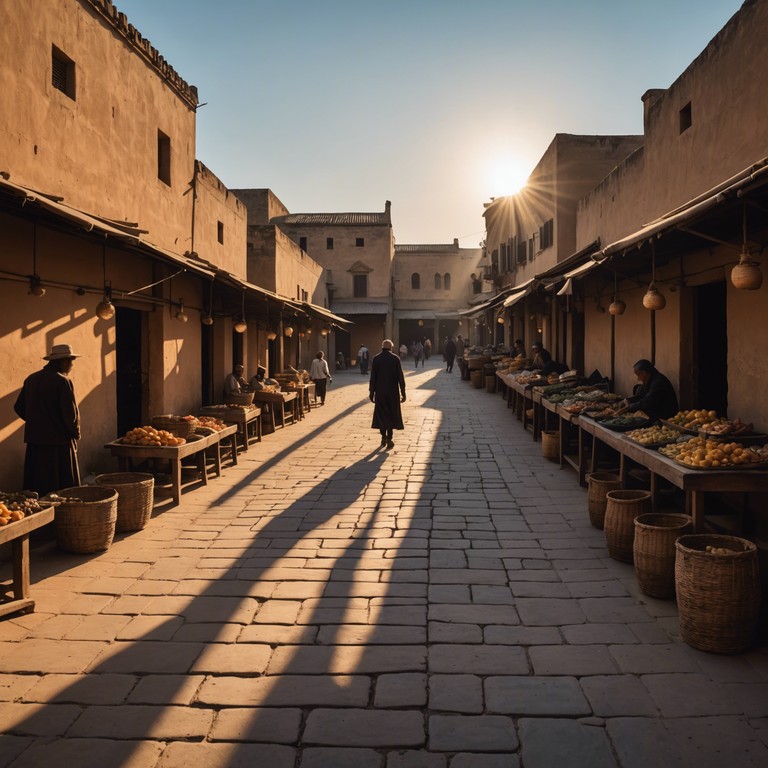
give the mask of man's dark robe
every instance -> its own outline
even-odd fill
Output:
[[[24,488],[43,494],[81,484],[75,444],[80,437],[80,422],[72,382],[50,362],[42,370],[28,376],[14,406],[15,413],[26,422],[24,440],[27,445],[24,470]]]
[[[369,390],[374,399],[375,404],[372,424],[372,428],[381,430],[404,429],[400,404],[400,395],[405,396],[405,382],[401,364],[399,357],[388,350],[383,349],[381,353],[377,354],[372,361],[370,373]]]
[[[647,384],[638,387],[629,407],[630,412],[641,410],[653,419],[668,418],[676,414],[679,410],[677,396],[669,379],[658,371],[654,371]]]
[[[457,351],[456,345],[454,341],[450,338],[445,342],[444,353],[445,359],[448,365],[448,367],[452,368]]]

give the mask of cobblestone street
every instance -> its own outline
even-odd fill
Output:
[[[265,437],[208,486],[184,493],[179,507],[160,509],[145,531],[118,535],[110,550],[98,556],[75,556],[38,546],[31,555],[35,613],[0,622],[0,766],[31,768],[49,765],[152,768],[247,766],[253,768],[517,768],[681,766],[768,766],[768,653],[762,648],[732,659],[697,652],[678,641],[676,605],[640,595],[632,567],[609,559],[602,534],[589,524],[586,495],[572,472],[546,460],[499,396],[472,389],[434,359],[417,370],[406,360],[406,427],[390,452],[379,449],[379,434],[372,429],[366,379],[355,372],[336,373],[324,408],[314,408],[304,421]]]

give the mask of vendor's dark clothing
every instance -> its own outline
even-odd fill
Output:
[[[80,420],[72,383],[55,365],[49,363],[42,370],[31,375],[26,379],[14,407],[15,413],[25,421],[24,439],[27,444],[24,471],[24,488],[43,494],[81,484],[76,449],[76,444],[80,437]]]
[[[444,355],[447,366],[447,372],[452,372],[457,350],[455,342],[450,338],[445,342]]]
[[[677,397],[672,384],[666,376],[657,371],[652,376],[647,384],[643,384],[638,387],[629,407],[629,412],[644,411],[651,419],[668,418],[676,414],[679,409]]]
[[[370,374],[369,391],[374,399],[374,410],[372,424],[372,428],[379,429],[383,437],[391,440],[393,429],[404,429],[400,407],[401,395],[405,396],[405,383],[403,371],[399,357],[388,350],[383,350],[372,359]]]

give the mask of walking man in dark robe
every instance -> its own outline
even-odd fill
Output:
[[[65,488],[81,485],[77,454],[77,442],[80,438],[80,420],[72,383],[67,375],[71,370],[76,357],[69,344],[58,344],[53,346],[50,354],[44,357],[49,362],[41,370],[27,377],[14,406],[16,414],[26,422],[24,440],[27,445],[24,469],[24,489],[36,491],[42,495]]]
[[[403,430],[403,426],[400,403],[406,401],[406,387],[401,362],[398,356],[392,353],[393,342],[386,338],[382,343],[382,351],[373,358],[370,371],[369,394],[370,400],[375,404],[372,424],[372,428],[379,429],[381,436],[381,446],[391,450],[394,446],[393,437],[393,429]]]
[[[446,337],[444,349],[444,356],[447,365],[446,372],[452,373],[453,366],[457,351],[455,343],[451,337]]]

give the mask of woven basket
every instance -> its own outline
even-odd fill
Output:
[[[191,420],[184,420],[164,415],[152,417],[152,426],[156,429],[161,430],[165,430],[177,437],[186,438],[193,434],[199,423],[197,419]]]
[[[542,455],[545,458],[552,461],[559,461],[559,447],[560,435],[559,431],[542,431],[541,435]]]
[[[117,516],[117,505],[118,495],[116,489],[97,486],[80,486],[62,489],[57,492],[61,496],[79,498],[79,502],[61,502],[56,510],[55,517],[56,540],[59,547],[70,552],[83,553],[92,553],[108,549],[113,541]]]
[[[633,551],[636,576],[639,588],[644,594],[661,599],[672,599],[675,593],[675,542],[681,535],[690,534],[693,530],[692,520],[688,515],[669,513],[650,513],[641,515],[635,519],[635,526]]]
[[[497,378],[495,374],[491,375],[485,375],[485,388],[488,393],[496,393],[496,384]]]
[[[681,536],[676,543],[675,580],[680,620],[681,639],[688,644],[700,650],[723,654],[734,654],[745,650],[754,642],[760,605],[760,589],[756,546],[748,540],[730,536],[701,534]],[[732,550],[729,554],[711,554],[706,552],[707,545]]]
[[[650,493],[642,490],[614,490],[605,494],[607,499],[604,529],[609,555],[614,559],[629,563],[633,563],[634,521],[637,516],[650,512],[652,498]]]
[[[470,370],[470,379],[473,386],[478,389],[481,389],[483,385],[483,373],[481,369]]]
[[[242,392],[240,393],[232,393],[226,396],[226,404],[247,405],[253,404],[254,392]]]
[[[607,502],[606,496],[607,492],[621,489],[622,485],[620,477],[612,473],[602,471],[588,474],[588,511],[591,524],[600,530],[604,528],[605,515]]]
[[[151,516],[153,505],[154,478],[151,474],[124,472],[103,474],[96,477],[96,484],[102,486],[115,489],[118,493],[117,517],[115,533],[141,530],[146,526]]]

